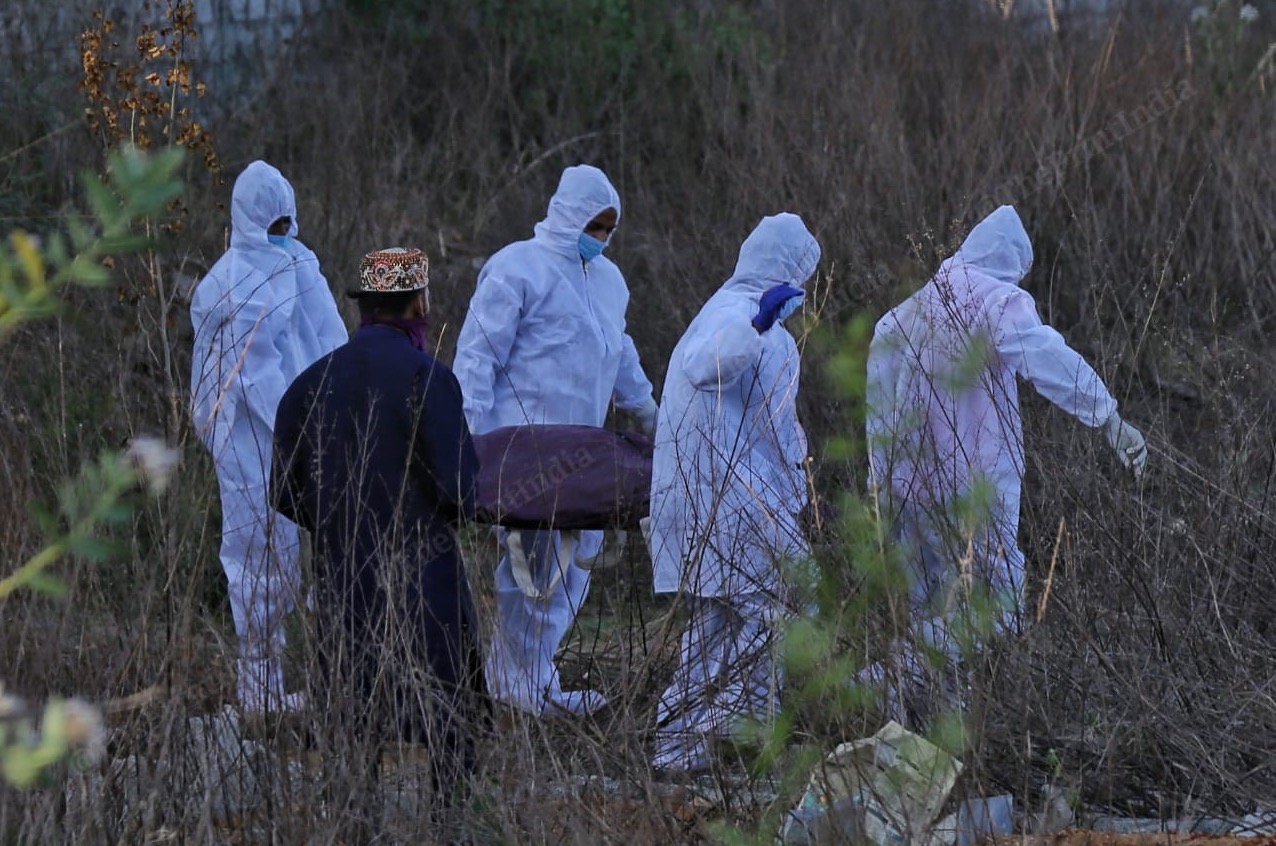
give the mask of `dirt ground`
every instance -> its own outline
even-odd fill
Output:
[[[1189,843],[1193,846],[1276,846],[1276,837],[1264,836],[1226,836],[1164,832],[1153,833],[1121,834],[1075,829],[1069,829],[1054,835],[1038,836],[1001,836],[990,838],[984,841],[985,846],[1169,846]]]

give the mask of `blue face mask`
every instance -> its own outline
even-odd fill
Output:
[[[603,251],[606,246],[606,242],[595,238],[582,232],[578,240],[578,247],[580,255],[583,261],[587,263],[598,257]]]
[[[292,239],[290,235],[278,235],[268,234],[268,239],[270,243],[280,248],[287,249]]]

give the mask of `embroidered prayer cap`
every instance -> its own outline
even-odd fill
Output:
[[[348,294],[353,297],[371,293],[411,292],[429,288],[428,261],[425,252],[415,248],[392,247],[367,253],[361,260],[359,268],[360,287]]]

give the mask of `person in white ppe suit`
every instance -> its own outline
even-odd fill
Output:
[[[212,455],[220,492],[222,516],[221,563],[228,581],[229,596],[238,642],[238,697],[245,711],[299,708],[299,695],[285,695],[282,675],[283,617],[295,607],[299,581],[297,527],[267,506],[267,485],[276,408],[289,383],[309,365],[348,340],[348,334],[315,254],[296,238],[298,227],[293,187],[274,166],[255,160],[237,177],[232,193],[230,246],[196,287],[190,307],[195,336],[192,369],[192,417],[197,433]]]
[[[629,292],[619,268],[602,254],[621,215],[620,197],[604,173],[596,167],[581,165],[567,168],[532,238],[508,245],[490,258],[482,269],[458,340],[453,369],[462,387],[467,423],[476,435],[514,424],[571,424],[603,426],[610,404],[636,415],[643,430],[650,434],[658,410],[625,321]],[[499,529],[501,555],[496,574],[497,624],[486,667],[491,696],[523,710],[549,715],[585,714],[605,705],[605,698],[598,691],[563,691],[553,656],[586,598],[590,579],[587,567],[602,549],[602,531],[561,532]]]
[[[1014,207],[1001,206],[974,227],[957,252],[943,263],[928,283],[877,321],[868,359],[867,422],[871,484],[907,553],[914,642],[906,651],[915,656],[918,641],[957,659],[950,623],[961,600],[957,590],[962,567],[970,567],[1001,610],[994,626],[1002,631],[1014,625],[1024,586],[1024,556],[1017,543],[1024,456],[1017,379],[1023,379],[1044,397],[1088,427],[1101,428],[1123,464],[1140,475],[1148,457],[1143,435],[1119,417],[1117,404],[1098,375],[1058,332],[1041,321],[1033,297],[1019,286],[1034,262],[1030,240]],[[904,657],[904,672],[915,685],[921,659]]]
[[[695,770],[707,767],[711,740],[729,735],[738,719],[773,715],[778,699],[778,677],[772,657],[777,624],[783,619],[789,595],[786,567],[807,561],[811,552],[798,518],[810,499],[805,470],[807,441],[795,409],[800,373],[798,347],[782,321],[799,306],[822,251],[798,215],[783,213],[764,218],[742,244],[734,273],[702,308],[672,352],[658,416],[648,537],[656,593],[680,593],[690,616],[681,640],[679,665],[659,704],[653,766],[665,770]]]

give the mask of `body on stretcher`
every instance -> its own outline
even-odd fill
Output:
[[[649,511],[654,443],[640,433],[580,425],[539,424],[505,427],[473,437],[480,464],[475,520],[509,529],[546,529],[563,531],[562,559],[589,569],[601,555],[601,529],[639,530]],[[509,547],[515,578],[529,597],[553,592],[554,584],[542,591],[533,586],[518,532],[511,532]]]

